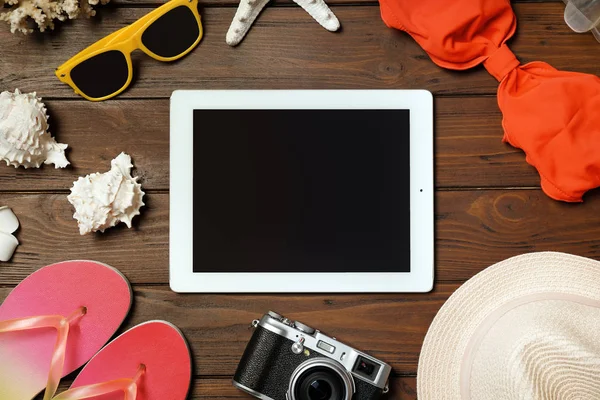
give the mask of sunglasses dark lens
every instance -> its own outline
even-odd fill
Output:
[[[198,23],[194,14],[190,8],[186,6],[180,6],[171,10],[159,18],[148,27],[144,32],[142,36],[142,42],[146,48],[156,55],[167,58],[174,57],[181,54],[190,48],[198,38],[200,34]]]
[[[122,88],[128,80],[129,72],[127,61],[122,52],[113,50],[99,54],[82,62],[73,68],[70,73],[71,79],[80,90],[82,92],[89,97],[97,99],[107,96],[116,92]]]

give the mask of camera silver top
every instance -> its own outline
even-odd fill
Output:
[[[284,318],[279,314],[273,311],[270,311],[266,314],[275,319],[276,319],[280,320]]]
[[[292,321],[273,311],[269,311],[258,321],[254,321],[252,325],[261,327],[286,338],[293,342],[290,349],[294,354],[304,354],[308,356],[313,351],[340,364],[351,374],[353,378],[362,380],[382,389],[386,392],[389,376],[392,368],[387,364],[355,349],[299,321]]]
[[[304,324],[298,321],[295,321],[294,325],[296,329],[300,330],[300,331],[305,333],[311,335],[315,333],[315,329]]]

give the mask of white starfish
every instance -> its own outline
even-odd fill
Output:
[[[248,31],[258,15],[270,0],[240,0],[237,11],[226,36],[226,42],[231,46],[235,46],[240,43]],[[294,0],[295,3],[299,5],[315,19],[321,26],[330,31],[336,31],[341,27],[338,19],[323,0]]]

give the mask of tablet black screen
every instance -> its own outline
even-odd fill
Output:
[[[194,209],[193,214],[194,272],[410,272],[409,130],[409,110],[194,110]]]

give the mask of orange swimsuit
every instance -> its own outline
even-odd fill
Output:
[[[498,90],[498,102],[503,115],[504,140],[526,153],[528,163],[535,167],[540,175],[542,188],[547,195],[557,200],[573,202],[581,201],[583,194],[588,190],[600,186],[600,77],[588,74],[560,71],[543,62],[532,62],[522,66],[505,43],[515,32],[516,18],[508,0],[380,0],[382,18],[389,27],[400,29],[410,34],[427,53],[433,61],[441,67],[458,70],[468,69],[481,63],[500,83]]]

